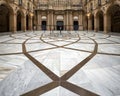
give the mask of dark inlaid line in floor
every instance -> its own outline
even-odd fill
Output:
[[[109,55],[118,56],[120,56],[120,54],[110,53],[106,53],[98,52],[97,54]]]
[[[15,43],[8,42],[4,43],[0,43],[1,44],[23,44],[21,43]]]
[[[39,50],[27,51],[29,53],[41,51],[47,51],[45,50],[55,49],[59,47],[52,47],[52,48],[40,49]]]
[[[13,55],[24,54],[21,52],[17,52],[19,53],[6,53],[0,54],[0,56],[9,55]]]
[[[109,44],[107,45],[114,44],[120,44],[120,43],[97,43],[101,45],[104,44],[102,45],[107,44],[105,45]]]
[[[26,50],[26,48],[25,43],[26,43],[28,39],[22,44],[22,46],[23,52],[25,56],[29,58],[33,63],[45,73],[53,80],[55,81],[59,80],[59,77],[47,68],[37,60],[29,54],[28,53]]]
[[[89,61],[97,54],[98,46],[97,42],[93,39],[92,40],[94,41],[95,45],[94,50],[91,55],[90,55],[86,58],[73,68],[60,78],[63,80],[67,80],[68,79],[82,67]]]
[[[120,43],[109,39],[106,39],[117,44],[120,44]]]
[[[63,47],[61,48],[72,50],[85,52],[92,53],[92,51],[90,51],[78,49],[67,47]]]
[[[92,52],[93,53],[81,62],[77,66],[73,68],[68,72],[60,78],[53,73],[39,62],[34,58],[26,52],[26,49],[25,44],[28,39],[22,44],[23,49],[23,53],[37,66],[45,73],[54,81],[56,82],[50,83],[42,87],[35,89],[34,90],[27,93],[22,96],[37,96],[46,92],[54,88],[59,86],[60,85],[75,93],[76,93],[82,96],[97,96],[97,95],[91,92],[79,87],[68,82],[65,81],[68,79],[75,73],[83,66],[93,57],[96,55],[97,51],[98,45],[95,40],[91,39],[94,41],[95,45],[94,51]]]
[[[60,47],[59,45],[54,44],[47,42],[46,41],[42,39],[43,35],[42,33],[42,37],[41,35],[40,40],[44,42],[45,43],[55,46]],[[78,37],[78,40],[75,41],[68,44],[67,44],[61,45],[63,46],[61,47],[66,46],[76,43],[80,40],[80,37],[77,33]]]

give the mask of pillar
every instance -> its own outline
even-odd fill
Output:
[[[72,12],[69,12],[69,19],[70,23],[69,21],[70,26],[70,30],[73,30],[73,21]]]
[[[109,14],[104,14],[104,32],[106,33],[111,31],[111,15],[110,14],[108,15]]]
[[[10,27],[10,31],[12,32],[16,32],[17,28],[16,26],[17,24],[16,18],[17,20],[17,16],[14,12],[14,14],[10,14],[10,23],[9,21],[10,25],[9,23]]]
[[[32,16],[30,16],[28,22],[28,26],[29,30],[32,30],[33,21],[32,20]]]
[[[50,30],[50,12],[48,10],[48,12],[47,15],[48,13],[47,18],[47,30]]]
[[[94,23],[95,29],[94,30],[95,32],[99,31],[99,19],[96,15],[94,18]]]
[[[51,30],[55,29],[54,28],[54,19],[53,21],[54,17],[53,18],[54,13],[53,10],[51,13]]]
[[[54,30],[56,30],[56,15],[54,13],[54,25],[53,23],[54,27]]]
[[[69,30],[69,25],[68,20],[69,22],[69,16],[68,18],[69,15],[67,10],[66,15],[66,30]]]
[[[92,29],[92,18],[91,20],[90,16],[88,16],[88,31],[91,31]]]
[[[79,30],[83,30],[83,15],[81,11],[79,14]]]
[[[64,14],[64,30],[66,30],[66,14]]]
[[[26,15],[22,16],[21,20],[22,18],[22,25],[21,28],[22,26],[22,31],[26,31]]]
[[[82,17],[84,18],[83,23],[84,21],[83,25],[84,23],[84,30],[88,30],[88,20],[86,16]]]
[[[37,30],[41,30],[41,15],[39,11],[37,11]]]

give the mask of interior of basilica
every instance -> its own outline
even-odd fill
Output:
[[[120,0],[0,0],[0,96],[120,96]]]

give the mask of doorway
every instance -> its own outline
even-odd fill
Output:
[[[74,30],[78,30],[79,26],[78,21],[74,21],[73,24]]]
[[[22,26],[21,22],[22,18],[21,20],[22,16],[20,11],[18,11],[17,14],[17,31],[21,31],[21,28]]]
[[[57,21],[56,26],[57,28],[55,29],[60,30],[60,29],[63,30],[64,28],[64,22],[62,21]]]
[[[9,32],[9,13],[10,13],[8,8],[4,5],[0,5],[0,32]]]
[[[46,30],[47,28],[46,29],[47,23],[46,21],[42,21],[42,27],[41,25],[42,29],[42,30]]]

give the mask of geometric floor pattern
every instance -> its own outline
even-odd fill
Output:
[[[51,32],[49,31],[44,32],[39,31],[31,32],[19,33],[7,35],[0,36],[0,96],[57,96],[112,96],[120,96],[120,36],[100,33],[80,31],[69,31],[71,32],[65,31],[60,32],[58,31]]]

